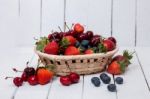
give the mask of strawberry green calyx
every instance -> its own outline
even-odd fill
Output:
[[[66,38],[63,38],[60,42],[59,46],[60,44],[60,48],[67,48],[70,43],[69,42]]]
[[[36,42],[36,49],[42,52],[43,52],[44,47],[49,43],[49,41],[47,37],[41,37],[39,41]]]
[[[106,53],[107,51],[104,45],[103,44],[99,44],[98,47],[98,53]]]
[[[124,73],[126,68],[126,62],[125,61],[122,61],[118,62],[120,66],[121,72]]]
[[[127,65],[131,64],[130,60],[133,58],[133,54],[136,52],[133,52],[129,53],[128,50],[124,50],[123,55],[125,58],[125,64]]]

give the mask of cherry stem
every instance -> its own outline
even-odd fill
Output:
[[[134,51],[129,54],[131,55],[135,54],[135,51]]]
[[[74,23],[72,23],[71,28],[72,29],[74,25]]]
[[[62,28],[61,30],[60,26],[58,26],[59,29],[62,33]]]
[[[13,77],[5,77],[5,81],[6,80],[9,78],[15,78]]]
[[[68,29],[69,31],[70,29],[66,22],[65,21],[65,25]]]
[[[65,62],[68,69],[69,69],[69,70],[71,74],[71,68],[70,68],[68,63],[66,62]]]
[[[19,72],[24,72],[19,70],[18,70],[15,68],[11,68],[14,70],[12,71]]]

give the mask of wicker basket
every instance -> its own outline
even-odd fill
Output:
[[[106,66],[110,61],[112,57],[118,50],[118,48],[117,48],[112,51],[105,53],[92,54],[82,55],[66,56],[51,55],[37,51],[35,48],[35,51],[39,57],[41,61],[44,65],[49,65],[54,64],[52,65],[56,66],[54,70],[57,76],[58,75],[66,75],[70,73],[71,72],[75,72],[81,75],[82,74],[91,74],[100,72],[104,70]]]

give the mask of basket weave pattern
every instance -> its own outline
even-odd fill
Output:
[[[112,51],[108,52],[104,54],[104,53],[93,54],[85,55],[66,56],[51,55],[40,52],[36,50],[35,51],[39,57],[39,58],[44,65],[51,65],[51,64],[56,66],[54,72],[55,70],[56,75],[66,75],[70,73],[71,72],[75,72],[81,75],[84,74],[91,74],[100,72],[104,70],[106,66],[110,61],[112,57],[118,50],[118,48],[117,48]]]

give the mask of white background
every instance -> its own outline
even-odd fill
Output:
[[[56,27],[61,26],[63,30],[63,27],[64,20],[69,24],[79,22],[82,24],[86,25],[86,29],[92,30],[96,33],[107,37],[112,35],[117,38],[119,46],[150,46],[150,5],[150,0],[0,0],[0,48],[3,49],[18,47],[23,46],[33,46],[35,41],[34,42],[33,37],[38,37],[42,36],[47,35],[53,30],[60,30]]]

